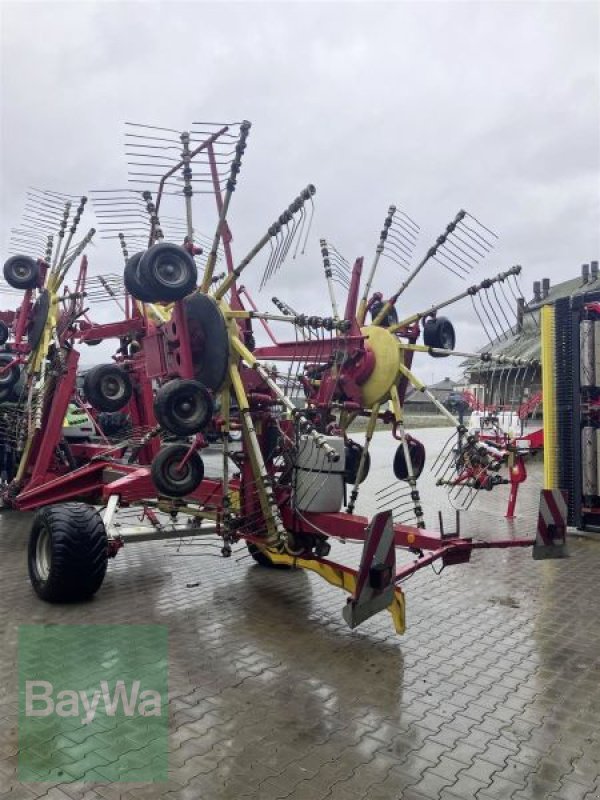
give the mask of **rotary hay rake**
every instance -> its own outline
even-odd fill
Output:
[[[445,449],[434,464],[439,480],[469,505],[477,492],[509,481],[499,473],[512,467],[510,441],[495,447],[464,427],[411,370],[417,352],[527,369],[525,360],[455,350],[454,327],[439,311],[464,298],[482,304],[515,289],[520,267],[513,267],[406,318],[398,318],[397,301],[430,261],[463,279],[492,249],[496,235],[462,209],[413,267],[420,226],[394,205],[388,209],[361,294],[363,257],[350,264],[328,239],[319,241],[332,315],[300,314],[283,300],[272,298],[278,313],[260,312],[239,277],[260,254],[268,253],[260,283],[263,288],[286,261],[306,251],[313,219],[315,187],[309,184],[273,222],[255,246],[236,265],[227,216],[250,132],[250,122],[231,124],[195,123],[189,132],[129,124],[126,149],[131,168],[129,189],[91,192],[101,237],[118,240],[124,261],[124,274],[89,275],[85,250],[96,229],[73,244],[87,201],[44,190],[31,190],[23,224],[12,232],[15,253],[5,264],[4,275],[10,291],[22,294],[18,309],[0,312],[3,351],[0,369],[1,494],[4,505],[21,510],[37,509],[29,544],[29,574],[36,593],[49,602],[93,596],[102,583],[108,562],[126,542],[217,535],[225,558],[242,541],[259,565],[308,569],[351,594],[342,612],[351,628],[387,607],[400,634],[405,630],[404,579],[439,560],[443,566],[467,562],[476,548],[534,547],[534,556],[564,555],[564,527],[557,523],[550,539],[473,540],[427,529],[417,481],[425,465],[425,447],[404,429],[404,398],[411,385],[426,396],[454,427],[455,448]],[[370,463],[370,444],[379,422],[391,425],[396,445],[393,483],[378,493],[382,510],[370,520],[354,513]],[[113,362],[90,369],[81,388],[77,380],[80,345],[115,340]],[[382,258],[405,271],[397,290],[388,299],[371,289]],[[214,200],[217,218],[213,236],[196,233],[193,217],[198,196],[207,194]],[[330,539],[364,543],[358,570],[329,559]],[[206,471],[202,454],[210,430],[221,436],[222,452]],[[91,436],[76,438],[65,422],[75,406],[90,424]],[[115,321],[97,321],[87,306],[109,302],[120,312]],[[364,446],[352,440],[349,427],[360,416],[367,420]],[[408,551],[413,560],[396,568],[396,549]],[[78,258],[80,266],[71,290],[64,281]],[[285,325],[293,333],[282,341],[273,330]],[[259,323],[265,344],[257,345],[254,326]],[[179,210],[171,216],[162,213],[168,202]],[[345,292],[343,309],[335,293]],[[241,446],[231,441],[241,433]]]

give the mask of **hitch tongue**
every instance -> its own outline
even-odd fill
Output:
[[[391,511],[384,511],[375,515],[368,528],[356,581],[356,586],[352,597],[348,598],[347,603],[342,612],[344,618],[350,628],[354,628],[375,614],[391,606],[394,602],[395,590],[395,557],[394,534]]]

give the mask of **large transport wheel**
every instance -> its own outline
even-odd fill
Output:
[[[197,267],[191,254],[181,246],[164,242],[152,245],[142,256],[137,267],[137,279],[152,296],[153,301],[166,302],[181,300],[195,289],[197,285]]]
[[[35,516],[28,545],[28,564],[30,580],[37,595],[46,602],[65,602],[89,599],[97,592],[103,581],[107,569],[108,543],[104,525],[99,513],[91,506],[81,503],[65,503],[42,507]]]
[[[35,288],[39,282],[40,273],[39,266],[36,260],[30,257],[23,255],[15,255],[8,259],[4,264],[3,272],[7,283],[13,288],[21,290],[25,290]]]
[[[254,544],[249,542],[247,546],[249,553],[255,562],[262,567],[273,569],[288,570],[292,568],[290,564],[279,564],[274,562],[258,547]]]
[[[154,401],[154,413],[159,424],[168,431],[178,436],[187,436],[195,434],[203,430],[210,421],[214,410],[213,400],[207,389],[197,381],[186,379],[173,379],[157,390]]]
[[[196,451],[192,452],[190,457],[181,469],[179,465],[188,452],[189,446],[182,444],[171,444],[162,448],[152,463],[151,468],[151,477],[159,493],[171,497],[183,497],[191,494],[202,482],[204,475],[204,464],[202,458]]]
[[[85,397],[94,408],[100,411],[112,412],[119,411],[129,402],[132,394],[132,385],[129,375],[119,366],[112,364],[95,366],[85,375],[83,387]]]
[[[124,285],[129,294],[136,299],[142,302],[151,302],[153,298],[151,293],[139,280],[137,272],[139,263],[146,251],[140,251],[127,260],[124,271]]]
[[[429,319],[423,326],[423,340],[425,345],[429,347],[450,351],[454,350],[456,342],[455,330],[451,322],[445,316],[433,319]],[[430,353],[434,358],[445,357],[450,353]]]

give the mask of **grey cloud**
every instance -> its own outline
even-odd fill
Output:
[[[241,258],[275,217],[308,181],[317,184],[316,214],[307,256],[287,264],[259,298],[263,308],[276,292],[302,310],[328,311],[317,246],[319,236],[329,237],[351,262],[359,254],[369,261],[389,202],[397,203],[422,225],[420,255],[462,206],[502,235],[496,250],[473,275],[474,281],[519,262],[524,266],[524,286],[545,275],[555,282],[576,274],[581,262],[599,255],[600,88],[598,6],[590,3],[302,3],[6,3],[1,4],[2,68],[1,72],[2,242],[5,251],[9,228],[19,220],[26,186],[35,185],[73,193],[126,185],[122,122],[128,119],[185,129],[194,119],[251,119],[253,127],[230,217],[236,256]],[[431,266],[400,301],[402,312],[420,308],[462,289],[460,281]],[[460,345],[472,350],[486,341],[466,304],[455,311]],[[100,242],[89,253],[93,271],[113,271],[120,263],[117,245]],[[378,287],[391,292],[402,276],[390,262],[381,266]],[[198,202],[199,229],[211,233],[215,216],[207,202]],[[443,377],[451,366],[421,357],[417,362],[428,376]],[[255,292],[265,260],[250,268],[243,281]]]

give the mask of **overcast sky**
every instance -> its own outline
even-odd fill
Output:
[[[497,248],[475,273],[477,280],[519,262],[527,295],[533,280],[549,277],[553,283],[578,275],[581,264],[600,255],[600,5],[596,3],[214,3],[141,2],[15,3],[1,2],[1,240],[6,253],[10,227],[18,223],[28,185],[74,193],[128,185],[123,145],[126,119],[185,130],[193,120],[251,120],[253,125],[230,215],[236,257],[240,259],[302,187],[311,181],[317,188],[313,233],[305,258],[289,262],[257,300],[264,310],[275,293],[305,312],[324,313],[328,308],[317,243],[320,236],[330,238],[349,260],[361,254],[371,260],[388,204],[396,203],[422,225],[421,250],[425,250],[460,208],[465,208],[501,235]],[[402,299],[401,313],[413,311],[462,290],[462,282],[431,265]],[[467,303],[448,314],[457,324],[460,348],[475,349],[486,342]],[[118,247],[102,245],[89,250],[94,272],[121,270]],[[418,362],[422,377],[428,382],[452,371],[449,364],[422,356]],[[391,290],[403,279],[396,266],[386,262],[379,271],[378,288]],[[256,288],[265,259],[248,268],[244,283]],[[197,226],[212,235],[215,219],[205,217]]]

